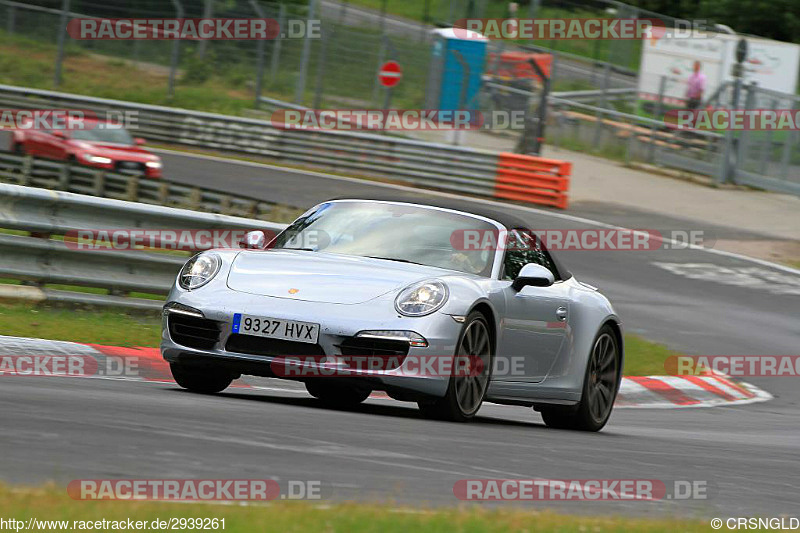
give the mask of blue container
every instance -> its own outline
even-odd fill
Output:
[[[466,38],[465,30],[441,29],[434,31],[433,54],[429,76],[427,103],[427,107],[444,110],[454,110],[459,109],[476,110],[478,103],[478,95],[485,66],[488,41],[484,38],[477,38],[475,32],[470,32],[470,38]],[[463,108],[460,104],[465,73],[461,63],[454,52],[460,53],[468,67],[467,87],[464,96]]]

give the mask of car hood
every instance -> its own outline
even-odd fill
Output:
[[[240,292],[259,295],[314,302],[349,304],[362,303],[403,287],[415,281],[451,274],[453,272],[433,267],[360,257],[318,252],[279,250],[263,251],[243,251],[234,259],[228,275],[227,284],[230,289]]]

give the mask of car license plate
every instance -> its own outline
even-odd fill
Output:
[[[320,324],[255,316],[235,313],[233,321],[232,333],[265,337],[284,340],[316,344],[318,340]]]

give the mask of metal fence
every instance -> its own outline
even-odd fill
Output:
[[[735,182],[767,189],[800,194],[800,134],[796,128],[788,128],[783,130],[754,130],[744,129],[726,132],[726,157],[730,158],[726,168],[730,168]],[[794,118],[800,110],[800,96],[773,91],[754,85],[740,85],[737,91],[736,82],[727,82],[721,86],[709,104],[718,109],[765,110],[787,110]]]
[[[84,167],[76,164],[68,164],[9,153],[0,152],[0,182],[56,190],[163,206],[177,207],[205,212],[267,220],[279,220],[292,219],[300,213],[300,209],[271,202],[253,200],[247,197],[220,193],[195,187],[181,185],[162,180],[148,179],[134,173],[121,173]]]
[[[212,80],[233,90],[255,93],[254,102],[263,94],[317,107],[367,108],[381,106],[384,94],[378,87],[377,73],[382,62],[393,59],[403,63],[405,82],[393,91],[393,105],[414,108],[422,107],[430,57],[429,36],[426,32],[410,36],[387,33],[375,17],[351,21],[346,17],[341,21],[325,17],[331,14],[329,9],[321,10],[322,0],[284,3],[262,1],[214,2],[202,0],[175,0],[155,3],[145,0],[133,0],[124,4],[84,0],[72,0],[69,11],[62,10],[64,0],[51,0],[49,8],[8,0],[0,0],[0,36],[25,38],[54,45],[54,89],[70,76],[79,75],[67,71],[63,64],[89,54],[112,61],[123,60],[133,62],[136,68],[160,76],[164,84],[164,94],[171,96],[184,90],[201,87]],[[220,18],[270,18],[278,21],[281,31],[274,40],[174,40],[74,40],[66,32],[66,23],[73,18],[165,18],[202,16]]]
[[[146,308],[161,305],[141,298],[127,299],[123,297],[132,292],[163,295],[169,291],[181,266],[187,258],[185,254],[163,253],[135,250],[82,250],[67,243],[63,236],[79,230],[96,229],[111,230],[115,229],[228,230],[263,230],[277,233],[286,226],[276,223],[96,197],[0,183],[0,229],[28,233],[34,236],[0,233],[0,277],[24,281],[37,287],[55,284],[106,290],[108,294],[87,293],[72,291],[49,290],[49,295],[59,300],[87,303],[113,304]]]
[[[136,111],[138,120],[137,134],[151,141],[268,157],[284,162],[344,171],[354,174],[380,177],[447,191],[494,197],[498,153],[487,151],[411,140],[398,137],[351,132],[279,129],[266,121],[163,107],[0,85],[0,106],[7,108],[50,108],[90,110],[99,114],[109,111]]]
[[[0,24],[0,36],[25,38],[53,45],[54,89],[72,74],[63,67],[64,61],[78,61],[87,54],[106,59],[132,61],[137,69],[161,75],[166,95],[201,86],[214,79],[232,89],[252,91],[256,101],[262,94],[314,107],[368,108],[384,106],[385,95],[377,80],[377,70],[384,61],[392,59],[402,63],[404,81],[392,90],[392,106],[399,108],[423,108],[432,54],[431,35],[434,25],[413,20],[387,16],[379,11],[352,6],[343,1],[319,0],[285,3],[252,0],[227,3],[198,0],[185,0],[155,3],[144,0],[134,0],[123,5],[84,0],[71,0],[69,11],[62,10],[65,0],[49,0],[46,7],[9,0],[0,0],[0,13],[6,24]],[[176,17],[182,15],[187,17],[274,18],[282,28],[300,27],[312,20],[320,20],[320,32],[297,37],[288,32],[268,41],[218,41],[72,40],[64,28],[71,18]],[[617,53],[598,56],[595,49],[553,49],[558,43],[536,42],[525,44],[493,40],[489,52],[516,51],[541,51],[554,54],[553,84],[563,90],[600,87],[605,69],[611,70],[611,87],[629,87],[635,83],[634,68],[620,66]],[[494,4],[484,1],[471,2],[472,9],[464,2],[443,0],[429,5],[427,19],[443,26],[472,12],[476,16],[508,16]]]

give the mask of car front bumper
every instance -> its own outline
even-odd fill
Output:
[[[419,360],[452,358],[462,325],[449,315],[437,312],[424,317],[404,317],[395,311],[393,303],[394,294],[386,295],[364,303],[350,305],[314,302],[272,297],[205,289],[189,292],[176,288],[170,295],[167,306],[174,302],[201,311],[204,318],[215,322],[219,328],[219,337],[213,346],[200,349],[180,344],[171,336],[168,322],[170,313],[165,311],[162,324],[161,352],[165,360],[171,363],[224,367],[236,374],[256,375],[299,380],[314,379],[319,376],[346,381],[372,390],[385,390],[396,396],[445,396],[450,376],[440,371],[441,365],[433,367],[434,371],[420,371]],[[412,331],[424,337],[428,345],[424,347],[408,346],[408,352],[398,368],[371,370],[365,367],[332,373],[320,372],[275,371],[288,368],[281,364],[284,358],[299,355],[291,352],[280,356],[239,353],[225,348],[232,333],[233,317],[235,313],[320,324],[318,345],[327,357],[342,355],[341,343],[362,331]]]

